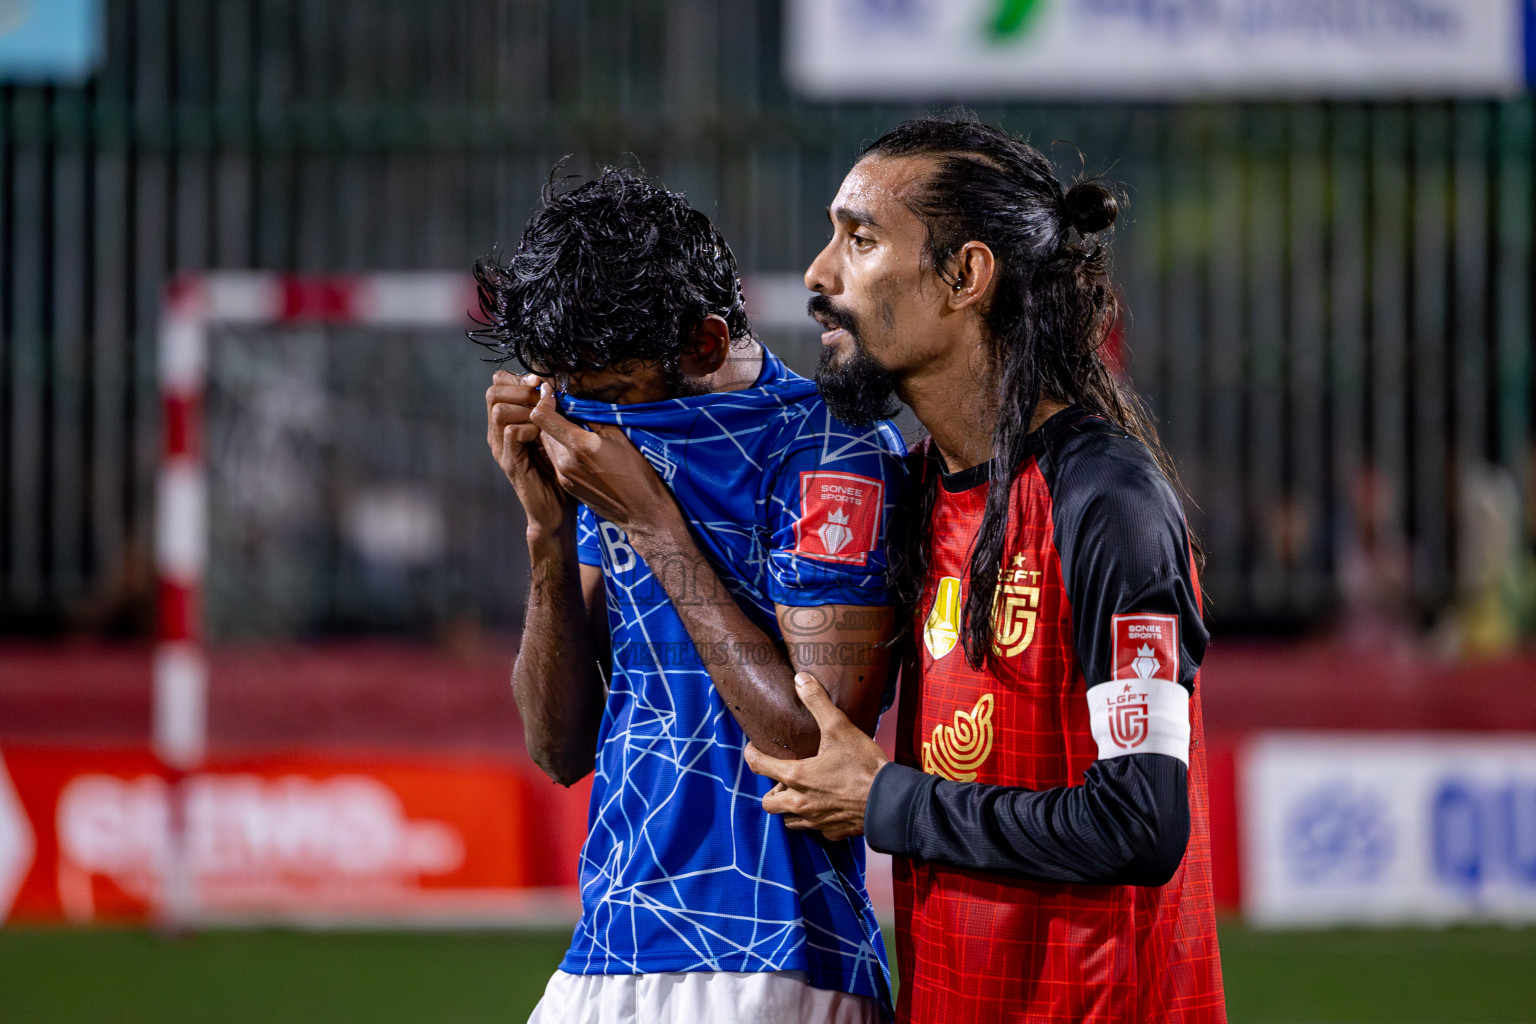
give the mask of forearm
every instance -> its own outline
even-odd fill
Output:
[[[605,692],[581,588],[574,529],[568,527],[549,537],[530,536],[529,546],[532,568],[524,629],[512,676],[514,694],[523,720],[527,747],[532,758],[552,779],[568,787],[592,770]]]
[[[799,758],[815,755],[819,733],[814,719],[795,695],[793,668],[784,649],[743,612],[694,541],[685,524],[679,520],[630,533],[630,541],[665,590],[725,704],[754,745],[777,758]]]
[[[1035,791],[1020,788],[946,781],[896,764],[884,766],[876,777],[866,808],[865,829],[870,846],[882,852],[1039,881],[1097,884],[1162,885],[1171,878],[1183,856],[1190,830],[1187,770],[1179,759],[1162,754],[1138,754],[1094,762],[1083,785]]]

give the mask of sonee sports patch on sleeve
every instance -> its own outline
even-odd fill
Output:
[[[825,471],[808,471],[800,473],[801,493],[801,515],[795,526],[795,554],[820,560],[864,565],[878,543],[880,520],[884,503],[884,483],[880,480],[856,474]]]
[[[1111,678],[1087,690],[1092,730],[1101,760],[1139,753],[1157,753],[1175,757],[1188,764],[1190,738],[1189,693],[1179,682],[1178,618],[1173,615],[1151,614],[1111,615],[1112,645]]]

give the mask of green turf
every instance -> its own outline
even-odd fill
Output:
[[[0,1022],[103,1024],[254,1024],[260,1022],[320,1022],[327,1024],[424,1022],[523,1022],[569,942],[569,933],[391,933],[211,932],[173,941],[141,931],[0,930]]]
[[[1315,932],[1263,933],[1225,926],[1220,936],[1229,1012],[1234,1024],[1364,1022],[1393,1022],[1397,1024],[1511,1024],[1536,1021],[1536,929],[1460,928],[1441,930],[1348,930]]]
[[[0,930],[0,1022],[95,1024],[142,1022],[146,1024],[281,1022],[455,1022],[521,1022],[563,953],[569,933],[395,933],[209,932],[174,941],[140,931]],[[1356,931],[1264,934],[1224,925],[1221,938],[1230,1014],[1234,1024],[1330,1024],[1334,1022],[1413,1024],[1509,1024],[1536,1022],[1536,930]]]

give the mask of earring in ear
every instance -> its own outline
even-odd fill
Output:
[[[963,282],[956,282],[953,286],[953,291],[957,293],[963,290]]]

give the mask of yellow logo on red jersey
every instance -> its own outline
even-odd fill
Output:
[[[975,781],[978,769],[990,754],[993,741],[992,715],[995,701],[992,693],[982,695],[971,711],[956,709],[952,725],[936,724],[930,738],[922,743],[922,767],[924,772],[954,781]]]
[[[960,581],[957,577],[945,576],[939,582],[933,605],[923,630],[924,642],[930,654],[935,660],[942,659],[956,646],[959,636],[960,612]]]
[[[993,603],[993,652],[1002,657],[1013,657],[1025,650],[1033,640],[1040,599],[1040,586],[1026,585],[1026,582],[1039,583],[1040,572],[1024,568],[1026,557],[1021,553],[1012,556],[1012,568],[1001,571]]]

